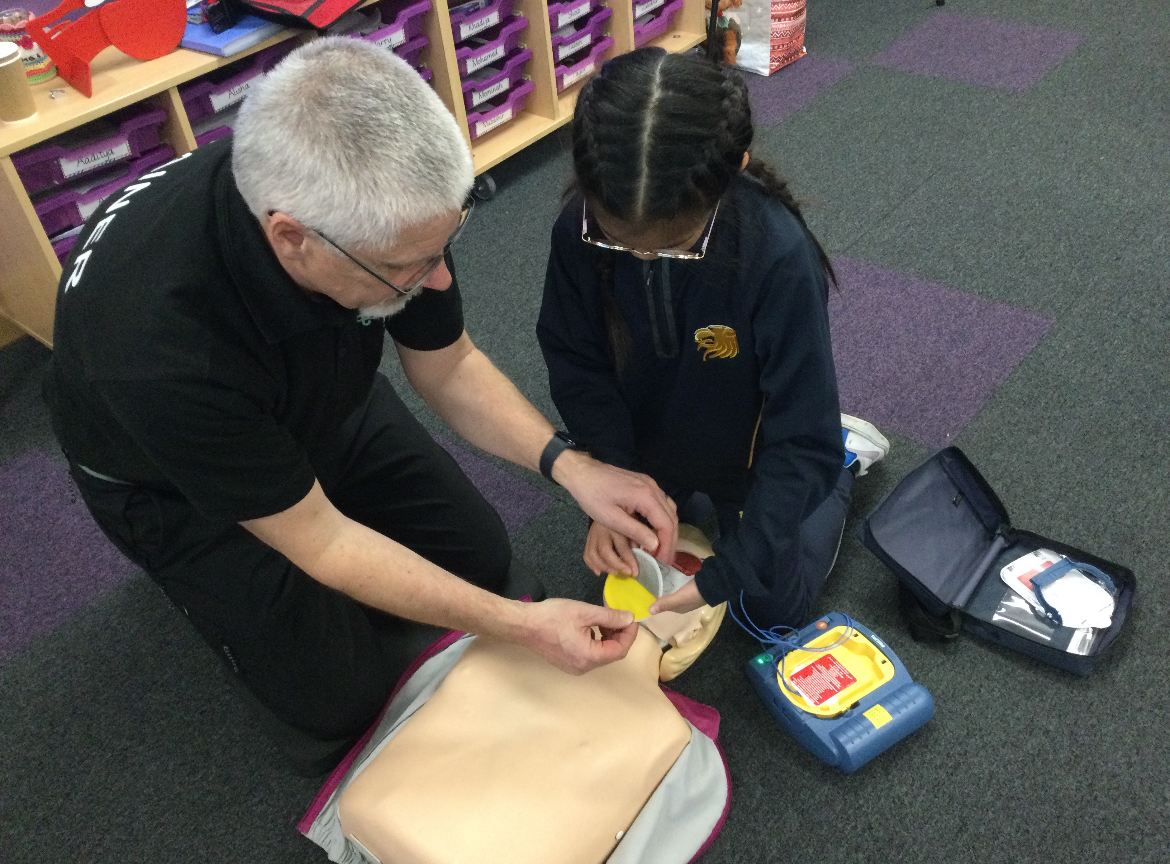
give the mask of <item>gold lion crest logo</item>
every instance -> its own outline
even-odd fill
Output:
[[[711,357],[729,359],[735,357],[739,350],[736,333],[733,328],[723,325],[709,325],[711,326],[696,330],[694,337],[699,349],[703,352],[703,361]]]

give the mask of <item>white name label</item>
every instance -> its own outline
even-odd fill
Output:
[[[485,30],[499,23],[500,19],[500,12],[498,9],[478,20],[460,25],[460,41],[464,40]]]
[[[395,48],[405,43],[406,39],[405,34],[405,28],[401,28],[382,38],[375,41],[375,44],[390,49]]]
[[[224,93],[214,93],[210,95],[210,100],[214,112],[218,113],[227,107],[241,101],[249,90],[254,79],[250,79],[246,81],[236,85]]]
[[[473,93],[472,100],[473,107],[477,106],[507,90],[511,80],[510,76],[483,90]]]
[[[503,43],[490,51],[480,56],[468,60],[467,65],[467,70],[468,74],[488,65],[496,60],[503,58],[505,53]]]
[[[638,18],[647,13],[657,9],[665,4],[665,0],[646,0],[648,1],[640,4],[635,4],[633,8],[633,17]]]
[[[560,47],[558,55],[558,60],[562,59],[589,45],[592,40],[592,34],[589,33],[573,42]]]
[[[559,14],[557,20],[557,29],[577,20],[585,15],[590,11],[592,0],[587,0],[585,2],[567,12]]]
[[[82,220],[87,220],[92,213],[96,211],[104,200],[110,196],[103,196],[91,202],[78,205],[78,210]]]
[[[71,178],[79,174],[112,164],[129,157],[131,153],[130,143],[125,141],[112,147],[75,159],[60,159],[59,163],[63,174],[66,179]]]
[[[490,120],[476,123],[476,135],[478,137],[496,128],[511,119],[513,115],[513,110],[510,106],[508,109]]]
[[[594,72],[596,65],[595,61],[591,61],[583,67],[571,73],[564,76],[563,81],[563,87],[567,88],[571,86]]]

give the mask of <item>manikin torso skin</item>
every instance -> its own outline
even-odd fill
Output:
[[[658,687],[690,666],[712,639],[727,607],[720,603],[662,622],[679,634],[664,653],[661,643],[643,626],[625,659],[576,677],[560,671],[520,646],[476,638],[431,698],[348,787],[339,801],[342,830],[385,864],[602,864],[690,740],[690,727]],[[703,559],[713,554],[708,540],[694,527],[680,524],[678,550]]]
[[[625,659],[576,677],[563,673],[520,646],[476,638],[433,696],[346,790],[339,803],[342,829],[385,864],[601,864],[690,740],[690,728],[658,687],[662,651],[653,636],[643,628]]]

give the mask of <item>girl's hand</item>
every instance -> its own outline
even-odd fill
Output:
[[[675,504],[650,477],[600,462],[581,451],[565,450],[552,465],[552,479],[570,493],[589,516],[634,543],[662,562],[673,562],[678,536],[677,510]],[[614,547],[614,562],[623,560]],[[608,557],[598,561],[598,566],[605,568]],[[631,556],[630,568],[637,571]]]
[[[638,572],[637,562],[632,553],[630,539],[594,520],[589,530],[583,556],[585,564],[597,575],[605,573],[621,573],[636,576]]]
[[[688,612],[706,605],[706,601],[702,598],[693,579],[676,591],[660,598],[650,608],[651,615],[666,611],[671,611],[679,613]]]

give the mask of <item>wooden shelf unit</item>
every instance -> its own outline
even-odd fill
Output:
[[[0,347],[27,333],[50,347],[57,282],[62,270],[11,160],[11,155],[125,106],[147,100],[168,112],[161,139],[181,155],[197,147],[192,130],[181,101],[177,86],[287,39],[312,39],[305,31],[286,31],[228,59],[183,49],[151,62],[139,62],[109,47],[92,62],[93,97],[88,99],[57,78],[33,87],[37,115],[24,121],[0,124]],[[557,93],[547,0],[515,0],[515,11],[529,19],[520,43],[533,51],[524,76],[535,84],[523,111],[496,130],[469,142],[477,175],[492,167],[570,121],[581,84]],[[429,41],[421,60],[433,73],[432,85],[466,132],[466,117],[447,5],[443,0],[434,0],[423,26]],[[688,0],[665,34],[650,42],[672,51],[685,51],[704,40],[702,0]],[[605,28],[616,44],[604,55],[606,59],[633,49],[633,0],[604,0],[614,10]],[[65,91],[53,99],[50,90]]]

